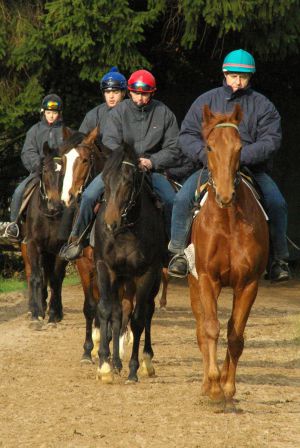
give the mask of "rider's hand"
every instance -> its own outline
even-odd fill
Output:
[[[140,158],[139,161],[139,168],[144,171],[150,171],[152,168],[152,163],[150,159],[144,158]]]

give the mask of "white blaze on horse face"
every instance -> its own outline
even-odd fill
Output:
[[[64,179],[61,198],[64,203],[68,206],[70,202],[70,196],[69,192],[72,186],[73,178],[73,169],[74,163],[76,159],[79,155],[75,148],[71,150],[65,155],[66,159],[66,167]]]
[[[62,168],[60,164],[56,163],[55,173],[56,172],[57,172],[61,171],[61,167]]]

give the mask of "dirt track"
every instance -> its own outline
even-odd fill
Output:
[[[84,320],[82,312],[82,292],[80,286],[63,288],[65,320],[54,329],[46,327],[41,331],[34,331],[28,328],[25,299],[22,294],[0,294],[0,447],[86,447],[137,448],[256,447],[300,447],[300,281],[293,280],[288,286],[271,286],[264,281],[247,325],[245,350],[239,364],[236,400],[239,413],[233,414],[219,413],[200,397],[201,359],[195,336],[195,325],[189,304],[188,291],[185,282],[171,282],[169,291],[167,311],[155,313],[153,327],[156,377],[149,379],[141,378],[137,385],[125,385],[128,363],[129,349],[126,355],[123,374],[112,387],[95,381],[96,365],[80,365],[84,335]],[[219,304],[221,327],[219,358],[221,363],[225,353],[225,330],[231,304],[229,289],[222,293]]]

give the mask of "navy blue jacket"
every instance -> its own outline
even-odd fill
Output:
[[[241,89],[235,92],[224,82],[223,86],[209,91],[199,96],[194,102],[186,115],[182,124],[179,136],[179,140],[181,148],[184,154],[200,166],[206,166],[207,161],[204,142],[201,133],[202,113],[203,107],[206,103],[214,113],[229,113],[233,111],[235,104],[240,104],[243,112],[243,119],[239,126],[240,136],[243,144],[241,154],[241,165],[248,166],[253,172],[270,171],[273,163],[272,160],[274,155],[280,146],[282,137],[280,116],[274,105],[263,95],[255,91],[249,87],[245,89]]]
[[[34,172],[39,169],[40,166],[44,157],[43,150],[43,146],[45,142],[48,142],[49,147],[55,149],[61,145],[63,141],[63,121],[60,119],[56,120],[52,125],[49,125],[44,116],[41,120],[30,128],[26,135],[25,141],[21,153],[21,159],[24,166],[30,173]]]
[[[133,145],[138,157],[145,157],[151,160],[154,171],[162,171],[174,166],[178,166],[181,156],[177,141],[179,132],[177,121],[175,116],[167,106],[158,100],[152,99],[148,104],[143,107],[139,107],[130,99],[126,99],[113,108],[108,117],[103,133],[103,144],[113,150],[117,148],[124,142],[126,142]]]

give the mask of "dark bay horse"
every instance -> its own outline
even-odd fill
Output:
[[[42,166],[40,183],[33,192],[29,200],[26,212],[26,219],[22,230],[26,238],[26,243],[21,245],[29,291],[29,311],[31,315],[31,325],[38,327],[44,319],[47,307],[48,285],[50,286],[49,317],[48,323],[54,324],[62,319],[63,315],[61,295],[61,289],[67,263],[58,257],[59,250],[63,242],[57,238],[58,229],[60,224],[63,209],[63,205],[60,198],[61,188],[61,167],[60,158],[56,157],[56,153],[45,143],[43,148],[44,158]]]
[[[152,191],[147,179],[147,174],[139,170],[137,157],[134,149],[124,143],[124,146],[110,153],[103,170],[103,179],[105,186],[104,203],[100,208],[96,221],[94,254],[100,298],[97,310],[99,316],[101,337],[100,342],[98,376],[105,383],[113,383],[113,372],[119,373],[123,367],[119,354],[119,336],[124,334],[129,318],[133,335],[133,344],[130,362],[128,381],[134,382],[138,381],[137,371],[139,367],[139,359],[138,354],[141,335],[145,329],[142,372],[149,376],[154,375],[154,369],[152,363],[153,352],[151,344],[151,322],[155,307],[154,299],[158,292],[161,279],[161,272],[166,244],[162,211],[155,204]],[[109,345],[111,325],[113,348],[111,366]]]
[[[228,115],[213,114],[206,104],[203,111],[202,133],[206,142],[209,176],[209,182],[207,199],[194,221],[191,238],[195,251],[195,262],[198,279],[189,274],[189,284],[192,309],[196,319],[198,344],[203,356],[203,366],[204,370],[202,388],[202,394],[214,400],[220,400],[230,407],[236,390],[235,381],[237,364],[244,347],[244,331],[250,311],[257,294],[259,280],[267,265],[269,247],[268,226],[264,215],[252,192],[242,179],[239,170],[240,153],[242,146],[238,129],[238,125],[242,118],[242,112],[239,105]],[[221,373],[217,363],[217,345],[220,329],[217,313],[217,300],[222,288],[228,286],[233,289],[233,301],[232,310],[227,329],[227,352]]]
[[[62,198],[67,206],[71,206],[74,202],[78,204],[78,199],[88,181],[92,179],[103,170],[105,159],[104,155],[95,144],[96,139],[99,131],[95,128],[84,139],[80,133],[72,135],[65,143],[64,146],[60,151],[63,157],[63,170],[67,173],[64,178]],[[81,362],[92,362],[92,355],[97,356],[99,346],[100,330],[98,321],[95,313],[100,294],[98,288],[96,278],[96,273],[93,256],[93,249],[89,246],[83,250],[82,257],[76,260],[76,266],[79,273],[84,294],[84,303],[83,310],[86,321],[86,334],[83,347],[84,351]],[[162,282],[163,286],[160,301],[160,306],[165,308],[168,279],[166,272],[162,272]],[[93,322],[95,323],[94,329]]]

